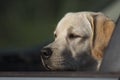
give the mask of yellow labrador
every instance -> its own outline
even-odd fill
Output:
[[[111,19],[107,17],[103,14],[98,12],[99,13],[93,12],[78,12],[76,13],[68,13],[62,18],[58,24],[56,29],[54,33],[55,37],[55,39],[53,42],[46,46],[41,50],[42,54],[41,58],[42,58],[43,65],[44,65],[46,69],[51,70],[70,70],[89,71],[95,71],[99,69],[100,63],[102,59],[103,53],[110,39],[112,32],[114,28],[114,23]]]

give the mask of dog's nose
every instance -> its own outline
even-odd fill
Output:
[[[49,48],[44,48],[41,50],[42,56],[43,58],[48,59],[52,54],[52,50]]]

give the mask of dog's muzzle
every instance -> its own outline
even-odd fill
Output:
[[[41,51],[41,58],[43,65],[46,69],[46,70],[50,70],[50,69],[45,61],[46,61],[50,58],[52,54],[52,50],[49,48],[43,48]]]

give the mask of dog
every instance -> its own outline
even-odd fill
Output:
[[[113,21],[102,13],[98,12],[69,12],[71,13],[67,13],[59,22],[54,32],[55,40],[51,43],[46,46],[41,50],[42,54],[41,58],[44,66],[47,70],[58,71],[98,71],[101,63],[105,48],[106,48],[111,37],[115,25]]]

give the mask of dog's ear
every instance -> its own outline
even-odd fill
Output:
[[[101,60],[103,55],[103,53],[106,47],[107,46],[113,31],[114,27],[115,26],[113,21],[109,18],[101,13],[94,13],[96,14],[92,14],[91,17],[90,19],[90,17],[88,18],[91,24],[91,25],[93,32],[91,40],[91,53],[94,58],[98,60]]]

